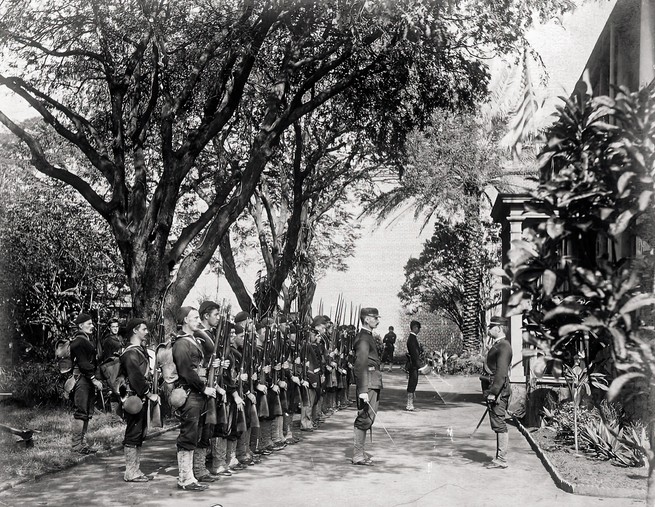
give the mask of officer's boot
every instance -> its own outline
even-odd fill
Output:
[[[365,456],[365,450],[366,430],[362,430],[358,428],[354,427],[354,443],[352,463],[355,464],[370,464],[370,460]]]
[[[496,433],[497,446],[496,457],[494,461],[497,468],[507,468],[508,466],[507,460],[508,442],[508,432],[502,433]]]
[[[228,476],[231,475],[227,466],[226,457],[227,440],[223,438],[218,437],[210,439],[212,456],[210,473],[214,475],[224,475]]]
[[[177,454],[179,471],[177,485],[178,489],[194,491],[203,491],[207,489],[209,485],[201,484],[197,482],[193,472],[193,461],[194,451],[186,450],[178,450]]]
[[[207,448],[196,448],[193,455],[193,473],[199,482],[215,482],[216,477],[212,475],[206,467]]]
[[[124,481],[129,482],[147,482],[148,478],[140,471],[140,449],[134,446],[124,445],[124,453],[126,466],[124,476]]]
[[[406,411],[413,411],[415,410],[414,405],[414,393],[407,393],[407,400]]]

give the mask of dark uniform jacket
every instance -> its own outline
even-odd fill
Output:
[[[121,368],[127,377],[129,388],[136,396],[143,398],[150,390],[150,386],[147,377],[149,369],[149,361],[147,352],[142,346],[136,345],[130,345],[125,350],[120,357]]]
[[[407,347],[409,358],[409,367],[412,368],[417,369],[421,367],[420,353],[419,348],[419,344],[416,333],[411,332],[407,340]]]
[[[510,342],[506,339],[500,339],[494,343],[487,355],[485,362],[485,371],[491,375],[491,384],[488,389],[489,393],[496,395],[500,394],[504,387],[509,387],[509,380],[508,376],[512,358],[512,350]]]
[[[123,343],[122,339],[120,335],[114,335],[109,332],[103,336],[101,341],[102,347],[102,352],[101,363],[115,356],[119,355],[121,350],[123,347]]]
[[[370,389],[382,389],[382,378],[380,370],[380,358],[378,354],[377,345],[371,331],[365,329],[361,329],[355,339],[353,345],[356,354],[353,370],[358,394],[366,392]]]
[[[203,393],[206,386],[205,380],[201,378],[200,374],[203,368],[204,354],[202,347],[193,336],[187,334],[177,335],[172,349],[173,357],[178,376],[178,382],[182,387],[189,388],[199,393]]]
[[[90,379],[95,376],[97,366],[96,349],[85,332],[78,330],[70,341],[70,353],[74,368],[74,373],[83,375]]]

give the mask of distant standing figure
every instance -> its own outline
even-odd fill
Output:
[[[489,380],[482,384],[484,398],[489,408],[489,416],[491,428],[496,434],[496,456],[487,464],[487,468],[499,468],[504,469],[508,467],[507,459],[508,445],[508,428],[505,420],[511,392],[509,378],[509,371],[511,367],[512,355],[512,350],[510,342],[506,337],[507,325],[507,319],[502,317],[491,317],[487,333],[495,341],[488,353],[484,363],[485,372],[489,375]]]
[[[383,337],[383,344],[384,348],[382,358],[382,363],[383,365],[387,364],[389,368],[389,371],[392,371],[392,366],[395,348],[395,344],[397,337],[394,331],[394,327],[390,325],[389,332]]]
[[[421,346],[418,340],[418,335],[421,329],[421,322],[414,320],[410,322],[410,333],[407,342],[407,354],[408,358],[407,365],[408,374],[407,399],[406,411],[415,411],[414,404],[415,392],[418,382],[418,377],[419,373],[424,374],[430,373],[431,369],[429,365],[424,365],[420,353]]]

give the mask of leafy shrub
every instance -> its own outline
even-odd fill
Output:
[[[465,355],[459,356],[455,354],[449,354],[445,352],[438,351],[429,359],[436,373],[441,373],[455,375],[479,375],[483,373],[484,357],[480,354]]]
[[[0,389],[4,392],[11,392],[13,401],[21,405],[32,407],[36,405],[54,405],[61,404],[62,390],[64,380],[55,365],[51,363],[26,363],[11,369],[0,369]]]
[[[644,450],[648,448],[648,444],[645,429],[641,422],[626,422],[624,413],[620,404],[614,404],[603,401],[599,407],[587,407],[583,405],[578,408],[578,424],[581,443],[581,450],[595,459],[608,460],[619,466],[630,467],[638,467],[645,466],[647,462]],[[557,439],[573,449],[574,443],[574,408],[573,403],[565,403],[559,406],[543,409],[545,423],[557,431]]]

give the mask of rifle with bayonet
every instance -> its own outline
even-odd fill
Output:
[[[245,330],[244,332],[244,342],[239,365],[239,376],[237,386],[237,390],[238,396],[244,401],[244,405],[237,406],[237,434],[241,435],[243,432],[247,431],[247,425],[245,411],[245,407],[246,399],[244,395],[243,378],[245,371]]]
[[[257,395],[254,387],[254,377],[255,373],[254,362],[254,357],[255,347],[254,340],[255,340],[252,328],[251,327],[248,338],[244,334],[244,363],[248,365],[249,392],[255,396]],[[260,428],[256,403],[250,402],[250,411],[249,415],[251,424],[251,428]]]
[[[147,419],[148,429],[153,428],[159,428],[163,427],[161,416],[161,409],[159,401],[152,401],[148,399]],[[159,338],[159,342],[155,348],[155,355],[152,378],[152,391],[155,395],[159,395],[159,367],[157,355],[157,349],[161,343],[161,340],[164,334],[162,325],[160,327]]]
[[[207,376],[207,386],[214,387],[216,378],[216,369],[214,366],[214,362],[217,356],[219,341],[222,334],[223,322],[223,309],[221,309],[221,313],[214,337],[213,344],[213,351],[210,358],[209,364],[209,368]],[[219,416],[216,398],[208,398],[207,403],[206,424],[215,425],[222,421],[222,422],[226,422],[225,409],[224,404],[221,404],[221,413]]]

